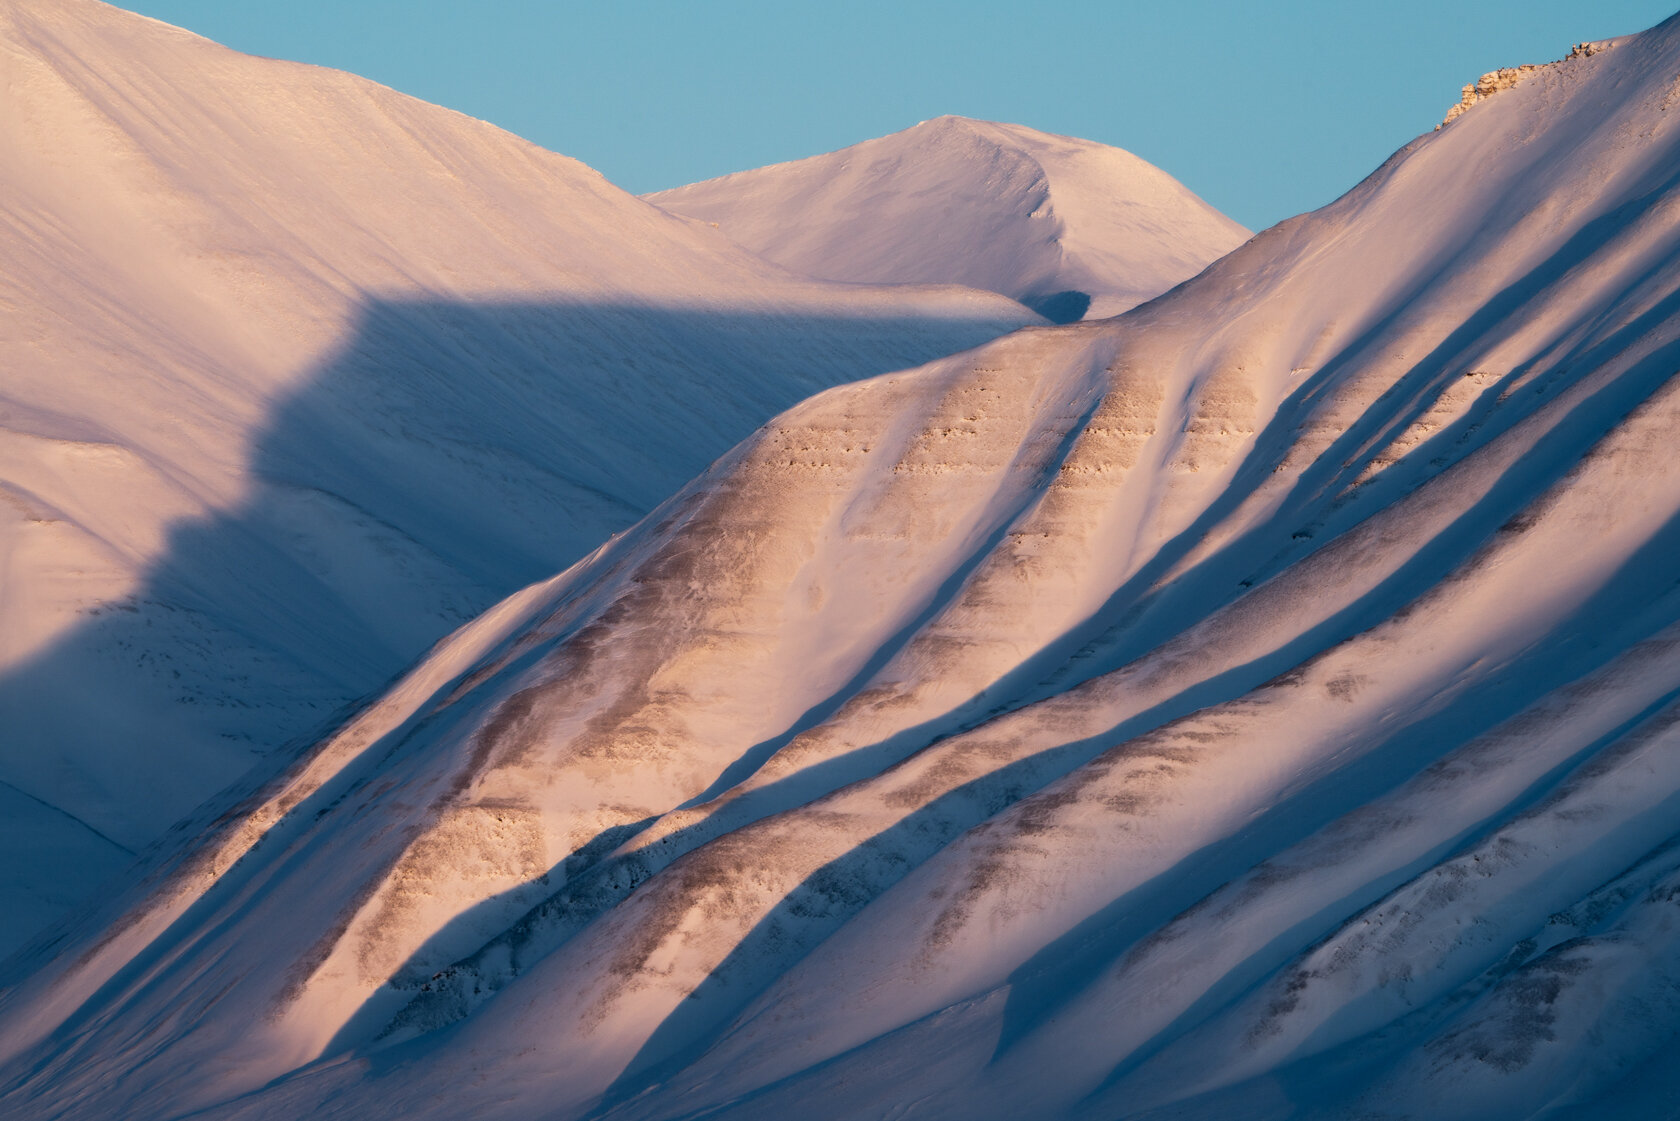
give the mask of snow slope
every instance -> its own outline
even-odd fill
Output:
[[[165,25],[87,0],[5,0],[0,3],[0,558],[0,866],[0,952],[11,947],[203,799],[291,740],[311,738],[346,704],[381,686],[439,637],[518,587],[566,565],[638,518],[774,412],[824,387],[956,351],[1036,318],[996,295],[950,289],[878,290],[800,280],[615,188],[590,169],[486,125],[339,72],[241,55]]]
[[[807,275],[854,282],[956,282],[1009,295],[1059,322],[1117,314],[1180,283],[1247,239],[1249,232],[1208,205],[1166,173],[1123,149],[1020,127],[946,115],[898,133],[822,155],[740,173],[645,196],[667,210],[710,223],[767,259]]]
[[[1680,984],[1680,459],[1680,20],[1530,73],[1409,146],[1333,205],[1267,231],[1184,286],[1116,320],[1019,331],[975,350],[816,395],[764,426],[639,524],[567,571],[518,593],[451,636],[387,692],[245,803],[191,825],[203,841],[58,943],[14,961],[0,1008],[0,1108],[16,1118],[1012,1118],[1494,1118],[1671,1116]]]

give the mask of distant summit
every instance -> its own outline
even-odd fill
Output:
[[[1016,126],[945,115],[897,133],[815,157],[734,174],[645,197],[669,211],[715,224],[738,243],[787,268],[824,279],[880,283],[957,283],[1004,293],[1058,322],[1118,314],[1187,279],[1246,239],[1249,231],[1215,210],[1165,172],[1122,149]]]

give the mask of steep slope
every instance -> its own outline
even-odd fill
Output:
[[[677,220],[609,185],[594,171],[488,126],[338,72],[246,56],[89,0],[3,0],[0,12],[0,564],[0,866],[0,952],[10,947],[210,793],[388,679],[439,637],[516,588],[568,564],[651,508],[770,415],[821,388],[968,347],[1033,318],[989,292],[858,289],[791,278],[707,229]]]
[[[778,264],[812,276],[854,282],[957,283],[1007,294],[1058,322],[1117,314],[1178,284],[1245,240],[1249,232],[1214,209],[1158,168],[1122,149],[1018,126],[947,116],[831,153],[741,173],[645,196],[667,210],[714,224],[738,242]]]
[[[817,395],[764,427],[631,531],[466,626],[295,768],[215,822],[194,854],[133,887],[76,936],[17,962],[0,1007],[0,1104],[18,1118],[679,1118],[1594,1117],[1609,1105],[1670,1112],[1666,1051],[1680,1026],[1676,942],[1680,784],[1680,464],[1670,452],[1680,413],[1680,19],[1534,72],[1410,145],[1332,206],[1270,230],[1167,296],[1113,321],[1024,330],[968,353]]]

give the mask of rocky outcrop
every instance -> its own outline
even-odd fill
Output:
[[[1462,89],[1460,102],[1449,109],[1441,126],[1451,123],[1477,103],[1501,91],[1512,88],[1542,67],[1535,64],[1523,64],[1516,67],[1501,68],[1484,74],[1474,83],[1465,85]],[[1593,56],[1610,45],[1605,41],[1576,43],[1563,61],[1567,62]]]
[[[1461,101],[1450,109],[1443,121],[1443,125],[1452,122],[1474,105],[1498,92],[1511,88],[1539,68],[1534,64],[1523,64],[1517,67],[1503,68],[1482,75],[1475,83],[1465,85],[1462,90]]]

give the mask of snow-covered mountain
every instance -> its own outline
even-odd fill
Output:
[[[57,943],[15,960],[0,1006],[0,1104],[16,1118],[1013,1118],[1588,1117],[1673,1115],[1669,1046],[1680,1025],[1680,458],[1680,20],[1534,70],[1410,145],[1335,204],[1269,230],[1169,295],[1112,321],[1023,330],[968,353],[819,394],[767,424],[625,535],[461,628],[381,697],[244,804],[192,825],[202,842]]]
[[[432,642],[518,587],[567,565],[629,525],[775,412],[822,388],[957,351],[1037,318],[995,294],[944,288],[878,290],[795,279],[705,227],[677,219],[609,185],[595,171],[481,123],[339,72],[236,54],[185,32],[87,0],[0,0],[0,620],[0,952],[89,890],[186,811],[288,741],[314,736],[336,711],[385,683]]]
[[[771,261],[812,276],[852,282],[957,283],[1010,295],[1058,322],[1112,315],[1158,296],[1242,243],[1250,234],[1158,168],[1122,149],[1018,126],[947,116],[831,153],[740,173],[645,196],[667,210],[707,222]]]
[[[201,841],[109,900],[105,913],[11,961],[0,1002],[0,1107],[9,1118],[927,1118],[1580,1118],[1674,1116],[1672,1042],[1680,1026],[1680,458],[1680,19],[1524,74],[1409,146],[1330,207],[1278,225],[1157,301],[1111,321],[1018,331],[976,350],[819,394],[769,422],[627,533],[457,630],[391,688],[246,801],[186,825]]]

